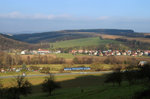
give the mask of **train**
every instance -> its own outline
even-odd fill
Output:
[[[89,67],[74,67],[70,68],[64,68],[64,71],[68,71],[77,70],[91,70],[91,68]]]

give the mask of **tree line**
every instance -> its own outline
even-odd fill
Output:
[[[119,69],[118,67],[115,71],[108,75],[107,76],[105,82],[106,83],[113,83],[113,85],[118,84],[120,87],[123,81],[127,81],[129,84],[129,86],[136,84],[141,84],[145,86],[145,89],[135,93],[132,98],[133,99],[149,99],[150,97],[150,93],[149,95],[150,89],[150,72],[149,74],[150,68],[150,64],[146,64],[143,66],[135,65],[131,65],[127,67],[126,68],[123,72],[120,67]]]
[[[27,65],[32,64],[61,64],[65,63],[65,59],[60,57],[54,57],[46,55],[33,55],[32,57],[28,56],[25,58],[20,55],[12,55],[4,52],[0,52],[0,66],[3,67],[18,65],[27,64]]]
[[[125,43],[125,45],[129,46],[131,48],[136,49],[140,49],[138,48],[145,50],[146,50],[150,49],[149,45],[150,47],[150,43],[143,42],[135,40],[129,40],[122,38],[117,38],[114,40],[120,41]]]

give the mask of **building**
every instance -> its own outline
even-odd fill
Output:
[[[50,51],[46,49],[38,49],[38,54],[46,54],[50,53]]]

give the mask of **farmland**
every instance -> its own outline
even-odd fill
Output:
[[[54,43],[49,43],[51,44],[55,47],[53,48],[61,48],[76,47],[80,47],[93,46],[97,46],[101,45],[108,44],[111,42],[112,43],[119,44],[120,42],[112,40],[103,40],[98,37],[91,37],[93,38],[88,38],[76,39],[72,40],[62,41]]]
[[[134,40],[146,43],[150,43],[150,39],[149,38],[137,37],[133,37],[135,38],[131,37],[121,36],[113,35],[101,34],[97,34],[100,36],[105,39],[114,39],[121,38],[129,40]],[[150,35],[150,34],[146,33],[148,34],[144,34],[146,35]]]

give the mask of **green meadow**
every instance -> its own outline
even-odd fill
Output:
[[[100,74],[98,75],[76,75],[58,76],[56,77],[56,81],[60,82],[60,83],[62,87],[61,89],[56,89],[52,94],[52,96],[48,96],[47,93],[43,93],[41,89],[41,85],[37,85],[33,87],[33,93],[25,98],[23,95],[21,99],[131,99],[135,92],[137,92],[141,90],[144,90],[145,88],[143,85],[135,84],[131,86],[126,82],[123,82],[121,86],[117,85],[117,83],[114,87],[113,84],[106,84],[104,83],[105,77],[105,75]]]
[[[119,44],[120,42],[113,40],[101,39],[98,37],[93,37],[89,38],[84,38],[71,40],[61,41],[54,43],[49,43],[52,44],[54,48],[62,48],[77,47],[82,47],[91,46],[95,46],[107,44],[112,43]]]
[[[107,74],[105,74],[99,73],[101,74],[96,74],[74,75],[59,75],[55,76],[55,81],[59,82],[62,88],[56,90],[52,92],[52,96],[48,96],[48,94],[47,93],[43,93],[41,88],[43,87],[41,85],[44,80],[45,77],[27,77],[27,78],[32,84],[32,93],[27,96],[21,96],[21,99],[131,99],[134,94],[135,93],[141,90],[147,89],[142,85],[140,84],[134,84],[130,86],[126,81],[123,82],[121,86],[120,86],[117,84],[114,85],[111,83],[108,84],[104,83],[105,77],[106,79]],[[15,78],[4,78],[6,79],[2,79],[2,80],[4,87],[9,87],[13,85],[13,80],[11,80]]]

